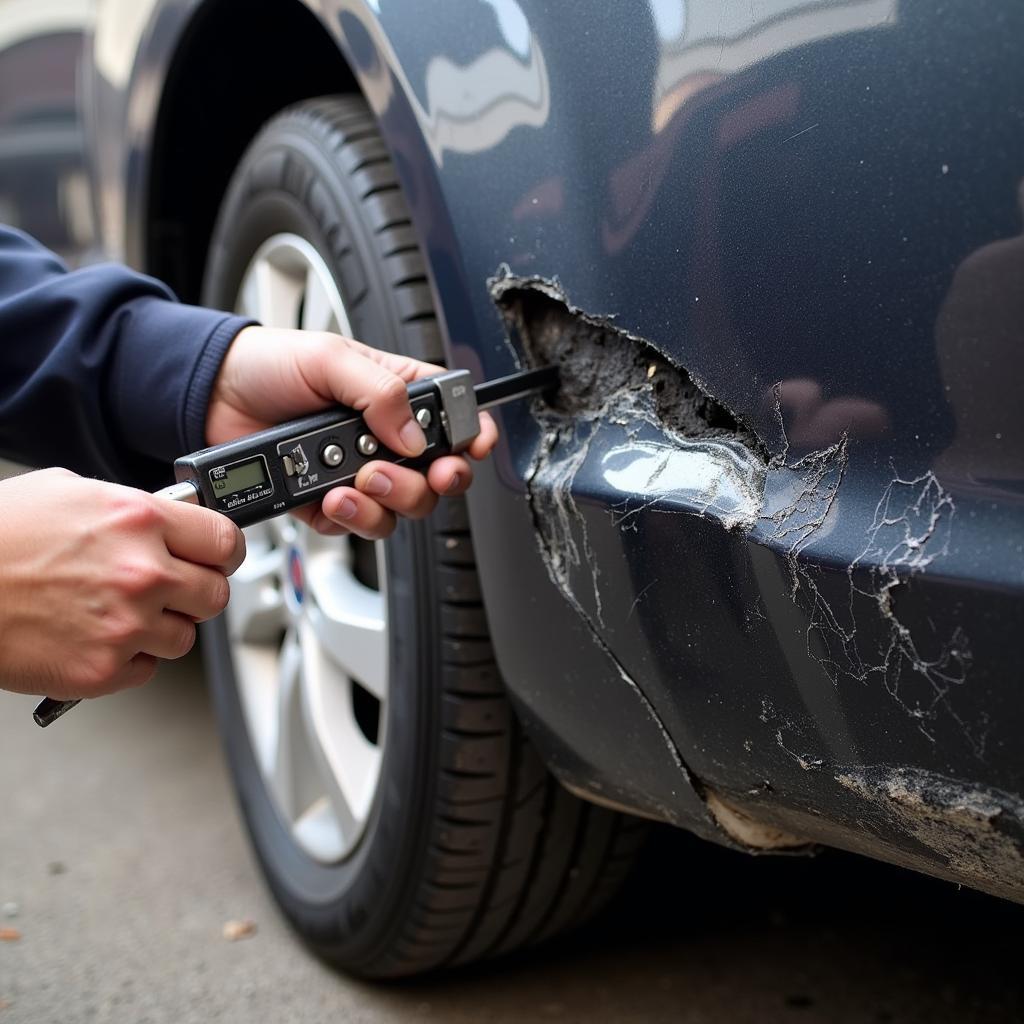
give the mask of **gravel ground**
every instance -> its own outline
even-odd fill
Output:
[[[31,699],[0,693],[0,929],[14,929],[19,937],[0,941],[0,1024],[162,1024],[344,1022],[645,1022],[795,1024],[1024,1021],[1020,943],[1024,909],[839,853],[812,860],[742,857],[671,834],[653,848],[643,869],[608,916],[585,931],[518,957],[411,984],[379,988],[354,982],[321,965],[296,942],[265,893],[237,816],[195,659],[186,659],[142,690],[83,705],[43,733],[30,720]],[[252,937],[226,942],[222,928],[231,919],[256,922]]]

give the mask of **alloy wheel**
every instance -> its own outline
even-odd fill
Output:
[[[257,763],[277,809],[301,848],[320,863],[335,863],[350,855],[363,833],[377,792],[383,755],[388,686],[388,628],[384,545],[351,537],[323,537],[289,516],[247,528],[247,559],[231,579],[231,597],[226,616],[240,698]],[[242,277],[236,311],[270,326],[352,333],[344,303],[325,261],[309,242],[294,234],[277,234],[261,244]]]

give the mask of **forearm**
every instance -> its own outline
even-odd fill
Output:
[[[204,444],[203,427],[209,393],[223,354],[237,332],[249,321],[213,311],[179,305],[163,284],[118,266],[106,265],[68,272],[56,257],[20,233],[0,228],[0,451],[11,457],[38,465],[58,464],[77,471],[149,487],[163,481],[174,456]]]

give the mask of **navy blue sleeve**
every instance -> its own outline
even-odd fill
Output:
[[[226,350],[239,331],[253,321],[211,310],[179,304],[163,284],[117,265],[100,265],[69,272],[57,257],[20,232],[0,226],[0,454],[37,466],[59,465],[81,473],[151,488],[169,480],[169,465],[177,456],[205,446],[205,417],[211,389]]]

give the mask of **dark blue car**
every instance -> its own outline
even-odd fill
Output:
[[[503,441],[469,495],[380,544],[317,537],[286,518],[252,529],[227,613],[203,637],[209,676],[244,816],[271,888],[291,923],[318,952],[355,973],[392,977],[508,951],[588,919],[615,893],[653,818],[748,852],[844,847],[1019,901],[1024,897],[1024,402],[1024,7],[995,0],[656,0],[601,4],[570,0],[272,0],[102,0],[98,3],[0,0],[0,214],[76,260],[112,255],[168,281],[182,298],[247,313],[271,325],[330,330],[489,378],[552,361],[562,369],[559,395],[502,410]]]

